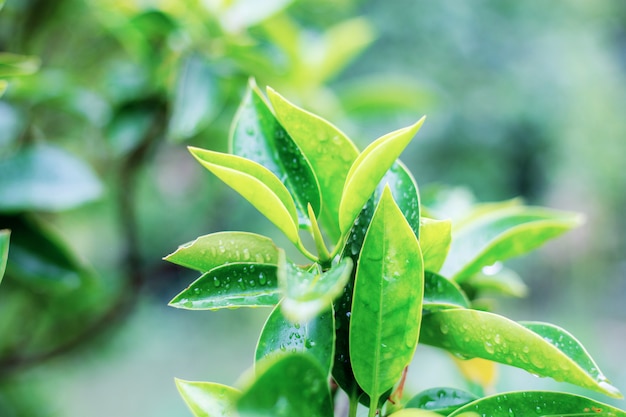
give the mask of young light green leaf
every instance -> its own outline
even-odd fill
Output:
[[[234,388],[220,384],[207,382],[203,382],[187,381],[176,378],[175,381],[178,391],[192,413],[196,417],[236,417],[235,404],[241,393]]]
[[[342,235],[347,234],[357,216],[376,188],[381,180],[420,128],[426,118],[422,117],[416,124],[387,134],[370,144],[357,158],[352,165],[347,175],[342,194],[339,209],[339,225]]]
[[[423,308],[426,310],[432,310],[452,308],[469,308],[469,301],[457,284],[435,273],[429,271],[425,271],[424,276],[424,293]]]
[[[267,307],[276,305],[280,298],[276,275],[277,265],[246,263],[232,263],[215,268],[204,274],[183,291],[170,301],[169,305],[177,308],[197,310],[215,310],[225,308],[250,307]]]
[[[570,334],[555,326],[540,324],[534,324],[527,327],[495,314],[476,310],[458,309],[450,309],[431,312],[423,316],[421,342],[442,348],[465,357],[478,357],[524,369],[536,375],[570,383],[615,397],[621,397],[619,391],[608,382],[584,348]]]
[[[294,105],[270,88],[268,88],[267,93],[280,124],[284,127],[310,163],[314,173],[319,182],[322,204],[321,223],[331,240],[337,241],[341,235],[339,228],[338,217],[339,208],[344,182],[352,164],[359,154],[355,146],[343,132],[325,120]]]
[[[422,259],[418,240],[392,197],[388,187],[383,194],[374,214],[366,235],[357,269],[349,333],[350,355],[354,374],[359,385],[369,395],[374,408],[378,403],[379,397],[399,380],[403,370],[409,363],[416,347],[419,333],[424,283]]]
[[[19,152],[9,158],[0,160],[0,196],[0,211],[8,212],[27,211],[55,211],[68,209],[98,198],[102,192],[102,185],[90,167],[81,160],[54,146],[40,144],[22,148]]]
[[[286,131],[278,122],[252,79],[235,118],[230,135],[230,145],[231,153],[254,161],[267,168],[280,178],[293,197],[297,208],[299,221],[301,226],[310,226],[310,220],[306,206],[310,204],[316,216],[320,215],[321,203],[319,186],[316,178],[308,161]]]
[[[496,293],[494,294],[516,297],[524,297],[528,292],[528,288],[519,275],[513,270],[504,267],[499,263],[491,266],[482,268],[480,272],[474,274],[465,281],[464,284],[480,294],[487,293]]]
[[[299,243],[297,213],[294,201],[282,182],[268,169],[257,163],[238,156],[191,147],[190,151],[197,160],[219,178],[245,198],[283,232],[292,243]]]
[[[455,388],[439,387],[425,390],[412,397],[405,405],[406,408],[416,408],[433,411],[443,415],[447,415],[459,408],[469,403],[478,399],[477,395]]]
[[[321,367],[328,375],[331,369],[334,347],[334,315],[332,309],[304,322],[292,322],[283,315],[279,304],[272,312],[265,323],[258,342],[255,356],[257,362],[266,357],[289,354],[298,352],[307,354],[316,359]]]
[[[243,393],[237,404],[237,408],[240,417],[291,417],[296,416],[319,417],[333,417],[333,409],[327,379],[327,375],[310,355],[297,353],[268,359],[257,363],[257,375],[253,382]]]
[[[182,141],[198,133],[217,115],[221,108],[223,100],[218,77],[212,65],[199,55],[191,55],[183,59],[177,75],[177,79],[171,106],[171,117],[169,121],[168,134],[175,141]]]
[[[537,207],[519,206],[506,206],[500,210],[490,211],[484,215],[479,216],[459,229],[455,229],[449,254],[441,272],[444,276],[452,278],[459,282],[465,281],[473,274],[480,271],[484,267],[517,256],[524,254],[542,245],[547,241],[560,235],[581,223],[581,217],[574,213],[552,210]]]
[[[578,417],[589,416],[626,417],[626,412],[609,405],[581,396],[567,393],[543,391],[522,391],[516,392],[503,393],[479,399],[456,410],[448,417],[464,417],[488,415],[492,417],[528,416],[557,416]]]
[[[198,237],[196,240],[180,246],[176,251],[163,259],[173,263],[205,273],[221,265],[240,262],[278,265],[278,249],[270,238],[257,234],[245,232],[220,232]]]
[[[0,77],[4,77],[28,75],[35,73],[39,69],[41,62],[39,58],[35,56],[29,56],[21,55],[5,52],[0,52]]]
[[[433,272],[438,272],[444,263],[449,251],[451,240],[451,230],[452,226],[450,220],[438,220],[422,217],[420,228],[420,243],[423,253],[425,270]]]
[[[8,257],[9,246],[10,234],[10,230],[0,230],[0,284],[4,275],[5,270]]]
[[[310,271],[293,264],[284,258],[284,252],[281,252],[281,259],[279,259],[278,276],[279,286],[286,297],[281,304],[283,313],[289,319],[296,322],[309,320],[319,313],[330,308],[333,301],[341,292],[350,278],[353,266],[352,258],[345,258],[328,270],[322,273],[316,270]]]

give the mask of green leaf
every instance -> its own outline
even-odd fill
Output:
[[[239,391],[231,387],[215,383],[186,381],[179,379],[175,379],[177,388],[181,396],[195,417],[236,417],[235,404],[240,395]]]
[[[123,156],[135,149],[148,137],[148,133],[154,125],[156,117],[160,117],[156,111],[141,103],[129,103],[118,108],[107,126],[106,133],[107,140],[115,157]]]
[[[199,55],[192,54],[183,60],[178,74],[171,107],[171,116],[168,128],[169,136],[175,141],[182,141],[195,135],[214,119],[221,109],[223,100],[218,77],[214,72],[212,65]]]
[[[510,269],[502,267],[501,263],[497,263],[489,267],[485,267],[479,272],[474,274],[465,281],[463,285],[481,294],[486,293],[496,293],[494,294],[516,297],[523,297],[527,295],[528,290],[526,285],[518,274]]]
[[[324,49],[326,53],[323,57],[322,62],[315,69],[314,74],[319,84],[324,84],[347,66],[347,64],[359,54],[374,40],[374,30],[371,24],[364,18],[359,17],[342,21],[326,30],[324,34]]]
[[[413,125],[385,135],[372,143],[359,155],[352,165],[347,175],[341,198],[339,209],[339,225],[342,235],[348,233],[354,221],[384,176],[417,132],[425,120],[424,117]]]
[[[306,353],[316,360],[328,376],[330,372],[334,350],[334,316],[332,310],[314,317],[308,321],[293,322],[285,317],[282,312],[279,304],[269,316],[262,330],[256,349],[256,361],[269,357],[294,353]]]
[[[8,82],[5,80],[1,80],[0,78],[0,98],[3,96],[6,91],[8,87]]]
[[[60,294],[66,294],[72,292],[93,279],[93,273],[87,265],[79,259],[57,233],[35,217],[22,215],[16,216],[0,216],[0,224],[11,230],[11,248],[6,267],[6,274],[14,281],[19,283],[35,293]]]
[[[456,410],[448,417],[470,417],[487,415],[495,417],[523,416],[527,417],[538,416],[565,416],[569,417],[600,416],[622,417],[626,416],[626,412],[613,407],[582,396],[567,393],[543,391],[523,391],[498,394],[480,399]]]
[[[410,172],[402,162],[397,160],[385,174],[379,183],[374,194],[376,202],[380,199],[384,191],[386,185],[388,185],[394,200],[402,212],[405,218],[418,239],[421,239],[420,230],[421,229],[420,222],[420,201],[417,184]]]
[[[393,413],[388,416],[390,417],[441,417],[441,415],[435,412],[413,408],[405,408],[407,409],[402,409]]]
[[[416,236],[418,235],[420,219],[419,197],[415,183],[411,175],[400,162],[396,162],[383,178],[378,187],[355,221],[342,251],[342,257],[350,257],[355,264],[358,262],[363,242],[372,218],[376,205],[387,186],[391,189],[393,197]],[[353,269],[352,277],[345,287],[342,296],[334,303],[336,314],[336,339],[335,360],[333,368],[333,377],[344,390],[350,393],[354,392],[360,398],[362,403],[368,405],[367,395],[361,395],[362,391],[355,381],[350,361],[348,330],[350,326],[350,320],[352,308],[352,300],[354,285],[355,269]]]
[[[193,241],[181,246],[174,252],[163,259],[173,263],[205,273],[221,265],[239,262],[278,265],[278,249],[270,238],[257,234],[245,232],[219,232],[199,237]]]
[[[512,321],[496,314],[474,310],[460,309],[438,310],[424,315],[422,323],[421,342],[442,348],[464,357],[478,357],[524,369],[529,372],[542,377],[550,377],[558,381],[564,381],[615,397],[621,397],[619,391],[609,383],[582,345],[567,332],[553,325],[534,323],[527,326]]]
[[[252,307],[266,307],[276,305],[280,299],[276,275],[277,265],[246,263],[232,263],[215,268],[204,274],[172,300],[168,305],[179,308],[198,310],[215,310],[223,308]]]
[[[333,411],[330,394],[328,387],[327,376],[318,364],[316,360],[305,354],[291,354],[268,359],[257,364],[257,375],[251,386],[244,391],[238,402],[237,407],[240,417],[291,417],[296,416],[319,417],[333,417]]]
[[[453,388],[442,387],[440,388],[430,388],[419,393],[410,399],[405,406],[407,408],[416,408],[434,411],[440,414],[447,415],[459,408],[469,403],[478,399],[476,395],[459,389]]]
[[[423,253],[425,270],[433,272],[438,272],[444,263],[449,251],[451,240],[451,230],[452,226],[450,220],[438,220],[422,217],[420,228],[420,243]]]
[[[283,290],[285,297],[282,303],[282,310],[284,315],[293,321],[307,321],[319,313],[330,308],[333,300],[339,296],[349,279],[353,268],[353,261],[349,258],[344,258],[339,263],[323,273],[316,270],[310,271],[297,266],[285,260],[283,255],[283,260],[279,261],[278,276],[279,287]]]
[[[37,56],[27,56],[4,52],[0,52],[0,77],[4,77],[28,75],[35,73],[39,69],[41,61]]]
[[[300,240],[298,234],[298,217],[294,201],[283,183],[269,170],[256,162],[237,156],[190,147],[190,151],[197,160],[219,178],[240,194],[264,215],[284,233],[290,241],[297,244]]]
[[[469,308],[469,301],[457,284],[435,273],[429,271],[425,271],[424,278],[424,291],[423,308],[426,310],[431,310],[451,308]]]
[[[278,119],[310,163],[314,173],[319,182],[322,204],[321,223],[331,240],[337,241],[341,235],[339,228],[338,217],[339,208],[344,182],[352,164],[359,154],[355,146],[344,133],[327,121],[294,105],[281,96],[269,87],[267,93]]]
[[[268,169],[280,178],[293,197],[298,211],[299,225],[304,226],[310,226],[307,205],[310,204],[316,216],[320,214],[321,204],[319,186],[316,178],[309,163],[295,143],[276,119],[252,79],[235,118],[232,129],[230,139],[231,153],[254,161]]]
[[[577,214],[535,207],[519,206],[506,206],[498,210],[489,211],[484,215],[477,217],[459,229],[455,229],[449,254],[441,272],[445,276],[450,277],[459,282],[466,280],[473,274],[480,271],[484,267],[517,256],[524,254],[542,245],[547,241],[560,235],[581,223],[581,217]]]
[[[423,291],[423,265],[418,241],[406,220],[392,198],[390,191],[387,187],[376,209],[366,235],[357,269],[350,325],[350,354],[354,374],[359,385],[370,397],[375,407],[381,394],[393,386],[399,380],[403,370],[409,363],[416,347],[419,333]]]
[[[9,245],[10,235],[10,230],[0,230],[0,284],[3,278],[8,258]]]
[[[61,149],[50,145],[40,144],[23,148],[17,153],[7,159],[0,160],[0,196],[0,211],[8,212],[27,211],[57,211],[69,209],[97,198],[102,194],[102,188],[101,183],[88,165]]]

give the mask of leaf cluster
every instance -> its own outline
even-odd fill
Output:
[[[202,274],[170,302],[173,307],[198,310],[246,307],[273,307],[257,344],[254,369],[236,389],[213,383],[176,380],[181,394],[195,416],[344,416],[337,391],[344,391],[348,399],[347,415],[355,416],[360,403],[368,408],[368,415],[418,416],[439,415],[462,416],[487,415],[626,415],[623,411],[586,398],[565,393],[528,391],[484,396],[495,362],[517,367],[536,375],[570,383],[614,397],[620,396],[579,341],[565,330],[548,323],[516,322],[482,308],[478,297],[485,292],[521,296],[526,288],[519,277],[501,265],[503,261],[525,254],[581,223],[580,215],[524,205],[518,200],[474,206],[461,220],[438,219],[420,201],[418,187],[410,172],[398,159],[423,124],[424,118],[409,126],[380,137],[361,151],[333,124],[293,104],[270,88],[266,98],[252,80],[231,128],[229,154],[191,147],[195,160],[236,191],[278,228],[308,262],[301,266],[267,237],[245,232],[221,232],[199,237],[164,259],[198,271]],[[472,394],[456,388],[436,387],[411,397],[404,392],[406,372],[419,342],[451,352],[467,375],[476,374],[479,387]],[[304,241],[303,233],[310,233],[311,239]]]

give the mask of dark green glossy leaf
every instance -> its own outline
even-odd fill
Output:
[[[413,125],[387,134],[373,142],[359,155],[352,165],[347,175],[342,193],[338,215],[341,234],[347,234],[350,230],[354,221],[382,179],[420,128],[425,119],[423,118]]]
[[[349,258],[345,258],[328,270],[322,273],[315,269],[311,271],[297,266],[287,261],[283,258],[279,263],[278,276],[279,286],[282,290],[285,297],[281,305],[285,316],[294,321],[307,321],[321,312],[329,309],[334,299],[341,294],[343,289],[350,278],[354,262]]]
[[[390,168],[379,183],[374,193],[375,200],[378,201],[382,195],[386,185],[388,185],[394,200],[412,229],[418,239],[421,239],[420,230],[420,202],[417,184],[410,172],[402,162],[398,160]]]
[[[320,215],[321,203],[319,187],[316,178],[308,161],[286,131],[278,122],[255,84],[251,80],[249,87],[237,113],[231,133],[230,140],[231,153],[254,161],[267,168],[281,179],[293,197],[298,211],[299,222],[301,226],[309,226],[310,222],[307,209],[307,203],[311,205],[316,216]]]
[[[50,145],[39,144],[21,149],[18,153],[6,159],[0,161],[0,196],[0,211],[54,211],[68,209],[98,198],[103,190],[100,182],[88,165],[61,149]]]
[[[241,417],[291,417],[296,416],[319,417],[333,417],[333,410],[328,386],[327,375],[318,364],[316,360],[305,354],[292,354],[273,358],[257,363],[257,375],[253,382],[243,393],[237,404],[237,409]]]
[[[381,181],[378,187],[355,221],[343,249],[342,256],[352,258],[354,263],[358,261],[365,236],[374,212],[375,206],[380,199],[387,184],[388,185],[396,202],[416,235],[419,228],[419,196],[412,176],[400,162],[396,162]],[[365,405],[369,404],[366,394],[361,395],[362,391],[354,379],[350,361],[348,328],[349,330],[354,284],[354,280],[356,269],[353,269],[352,276],[339,299],[334,303],[336,314],[336,339],[335,360],[333,370],[333,376],[339,385],[347,392],[355,391]]]
[[[168,128],[170,137],[176,141],[181,141],[193,136],[202,130],[218,113],[221,109],[223,100],[219,85],[219,78],[208,61],[199,55],[190,55],[184,59],[179,70],[172,103],[171,117]]]
[[[25,75],[33,74],[39,69],[40,63],[40,59],[35,56],[27,56],[4,52],[0,52],[0,77],[5,77]]]
[[[424,266],[426,271],[438,272],[444,263],[449,251],[451,240],[451,231],[452,225],[450,220],[438,220],[422,217],[419,237],[424,259]]]
[[[593,360],[579,342],[564,330],[552,325],[536,323],[527,326],[512,321],[496,314],[474,310],[460,309],[437,310],[424,315],[422,323],[421,342],[442,348],[465,357],[478,357],[524,369],[536,375],[570,383],[615,397],[621,397],[619,391],[609,383]]]
[[[470,393],[456,388],[441,387],[439,388],[430,388],[419,393],[410,399],[405,406],[407,408],[417,408],[434,411],[440,414],[447,415],[459,408],[479,398],[475,395]]]
[[[359,385],[375,401],[399,380],[403,370],[411,360],[416,346],[419,332],[423,292],[423,267],[418,240],[392,197],[388,187],[383,194],[374,214],[366,235],[357,269],[350,326],[350,355],[354,374]]]
[[[318,179],[322,202],[321,224],[331,240],[337,241],[341,235],[339,228],[338,217],[343,185],[352,164],[359,154],[355,146],[344,133],[327,121],[292,104],[269,87],[268,95],[280,124],[284,127],[310,163],[316,178]]]
[[[256,350],[255,360],[259,361],[266,357],[295,353],[306,353],[317,360],[322,369],[329,375],[334,351],[334,319],[332,310],[321,314],[306,322],[293,322],[284,316],[279,305],[272,311],[265,324],[261,333]]]
[[[5,270],[8,257],[9,246],[10,234],[10,230],[0,230],[0,284],[4,275]]]
[[[241,393],[237,390],[231,387],[215,383],[205,382],[186,381],[179,379],[175,379],[177,388],[181,396],[195,417],[236,417],[235,404]]]
[[[271,171],[255,162],[238,156],[211,151],[198,148],[190,147],[190,151],[197,160],[219,178],[240,194],[272,222],[294,243],[298,243],[300,239],[298,233],[298,217],[294,201],[284,185]]]
[[[535,207],[508,205],[498,210],[489,210],[486,214],[477,216],[458,229],[454,230],[450,252],[442,269],[441,273],[445,276],[453,278],[459,282],[466,280],[473,274],[480,271],[484,267],[517,256],[524,254],[542,245],[547,241],[560,235],[581,223],[581,217],[577,214]]]
[[[219,232],[199,237],[193,241],[181,246],[174,252],[163,259],[167,261],[205,273],[221,265],[238,262],[278,265],[278,249],[270,238],[257,234],[245,232]]]
[[[75,290],[93,278],[91,270],[78,258],[61,238],[61,237],[42,222],[33,217],[21,215],[17,216],[0,216],[0,227],[11,229],[11,248],[6,269],[7,276],[36,293],[45,293],[64,294]]]
[[[469,301],[457,284],[433,272],[426,271],[424,275],[424,293],[423,308],[426,310],[433,310],[451,308],[469,308]]]
[[[171,301],[170,305],[178,308],[198,310],[213,310],[225,308],[274,306],[280,300],[276,274],[277,269],[276,265],[248,263],[232,263],[215,268],[201,276]]]
[[[448,417],[477,417],[481,416],[504,417],[519,416],[530,417],[534,416],[567,417],[599,416],[606,417],[626,417],[626,412],[613,407],[582,396],[566,393],[542,391],[522,391],[499,394],[479,399],[457,410]]]

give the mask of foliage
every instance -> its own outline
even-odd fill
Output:
[[[454,388],[434,388],[407,400],[403,384],[418,342],[441,348],[462,359],[479,358],[486,373],[493,362],[518,367],[536,375],[570,383],[616,398],[622,394],[610,384],[581,343],[566,331],[549,323],[517,322],[479,308],[476,296],[487,289],[505,294],[520,294],[523,285],[500,268],[500,263],[533,250],[582,222],[577,214],[523,205],[519,200],[475,206],[455,222],[427,217],[437,210],[421,205],[417,184],[406,167],[397,160],[425,120],[382,136],[360,152],[347,136],[325,120],[294,105],[273,90],[268,88],[269,102],[251,81],[231,131],[229,154],[190,147],[190,152],[201,164],[235,190],[275,225],[298,250],[292,255],[309,262],[301,266],[291,260],[292,249],[277,248],[268,237],[240,232],[218,232],[180,247],[164,259],[199,271],[203,274],[169,303],[176,308],[217,310],[222,308],[276,306],[261,333],[253,369],[237,389],[209,383],[177,381],[181,393],[195,416],[333,416],[339,388],[348,395],[350,416],[355,416],[359,402],[369,408],[368,415],[421,416],[434,412],[450,416],[499,415],[582,415],[596,413],[626,417],[626,412],[590,399],[565,393],[528,391],[485,396],[484,389],[470,394]],[[328,385],[330,375],[338,386]],[[307,241],[301,231],[311,234]]]

